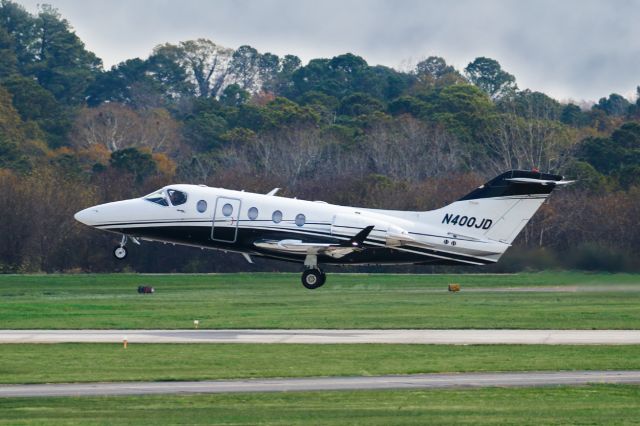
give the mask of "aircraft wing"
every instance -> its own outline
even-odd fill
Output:
[[[336,258],[340,258],[348,254],[362,249],[364,242],[373,229],[373,225],[366,227],[349,240],[339,244],[327,243],[305,242],[301,240],[290,239],[280,240],[259,240],[254,242],[254,246],[264,249],[281,252],[308,255],[316,255],[321,254],[330,256]]]

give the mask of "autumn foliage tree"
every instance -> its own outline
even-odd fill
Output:
[[[280,186],[284,195],[344,204],[407,210],[428,210],[450,203],[497,174],[511,168],[538,169],[579,179],[572,187],[557,191],[527,226],[508,255],[512,258],[493,270],[554,267],[639,270],[640,240],[635,223],[640,214],[640,101],[612,93],[593,103],[561,102],[541,92],[519,88],[514,77],[495,59],[479,56],[460,71],[440,56],[428,56],[406,72],[370,63],[353,53],[302,62],[296,55],[276,55],[245,44],[231,49],[204,38],[159,44],[145,58],[130,58],[104,71],[100,59],[87,49],[68,22],[51,6],[42,6],[33,15],[11,0],[0,0],[0,189],[4,202],[0,204],[0,272],[17,272],[81,270],[110,271],[120,268],[110,257],[114,235],[92,231],[73,220],[73,213],[90,205],[140,196],[177,181],[264,192]],[[247,267],[244,260],[232,255],[217,263],[220,255],[145,243],[144,254],[132,255],[127,267],[142,271],[228,271]]]

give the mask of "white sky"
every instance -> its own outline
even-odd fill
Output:
[[[403,68],[431,55],[441,56],[460,70],[476,57],[487,56],[498,60],[506,70],[516,76],[519,87],[542,91],[561,100],[596,100],[613,92],[632,97],[640,81],[640,0],[458,0],[441,1],[427,0],[92,0],[16,0],[31,12],[35,12],[39,3],[52,3],[72,25],[87,47],[103,59],[106,67],[133,57],[146,58],[156,44],[199,38],[206,38],[232,49],[245,44],[280,55],[297,54],[305,62],[312,58],[329,57],[348,52],[363,56],[369,63]]]

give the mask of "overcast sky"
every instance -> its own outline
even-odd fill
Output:
[[[304,60],[350,52],[363,56],[370,64],[381,64],[402,69],[430,55],[439,55],[461,70],[477,56],[487,56],[498,60],[507,71],[515,75],[520,88],[543,91],[559,99],[595,100],[614,91],[631,98],[640,82],[640,0],[453,0],[443,1],[421,0],[84,0],[16,0],[34,13],[39,3],[51,3],[68,19],[88,48],[101,57],[107,67],[133,57],[146,58],[156,44],[199,38],[207,38],[232,49],[244,44],[281,55],[289,53],[298,55]]]

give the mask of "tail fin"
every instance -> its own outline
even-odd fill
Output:
[[[483,239],[487,239],[510,244],[516,237],[554,189],[558,186],[570,183],[570,181],[564,181],[562,176],[531,171],[511,170],[496,177],[455,202],[443,208],[429,212],[429,219],[435,221],[434,225],[444,229],[451,234]]]

